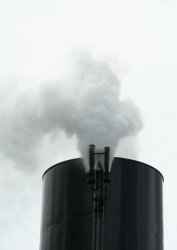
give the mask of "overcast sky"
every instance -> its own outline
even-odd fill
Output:
[[[60,79],[68,72],[73,71],[70,63],[79,51],[85,50],[97,56],[105,57],[107,61],[116,62],[118,74],[121,81],[122,98],[130,97],[139,108],[142,114],[144,126],[137,139],[132,139],[138,153],[138,159],[155,167],[163,173],[165,179],[164,188],[164,221],[165,249],[175,249],[177,245],[177,200],[176,196],[177,186],[176,178],[177,174],[177,86],[177,31],[176,27],[177,21],[177,4],[175,0],[121,0],[81,0],[72,1],[66,0],[32,0],[28,1],[16,0],[17,1],[8,0],[0,2],[0,120],[1,124],[0,139],[0,230],[0,250],[7,250],[37,250],[39,246],[42,183],[41,178],[43,172],[53,164],[63,160],[79,156],[76,146],[76,140],[73,136],[69,138],[62,132],[58,131],[58,140],[51,139],[47,136],[37,138],[34,144],[25,144],[23,152],[14,147],[15,143],[23,145],[30,137],[21,137],[16,128],[20,119],[18,109],[14,109],[14,106],[23,109],[23,105],[34,92],[41,82]],[[124,145],[118,152],[118,156],[133,158],[134,154]]]

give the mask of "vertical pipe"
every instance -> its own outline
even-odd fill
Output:
[[[96,175],[97,191],[97,239],[96,250],[103,250],[103,240],[104,218],[104,204],[103,183],[103,171],[99,170],[100,171],[96,171]]]
[[[93,233],[92,246],[92,250],[96,250],[97,246],[96,247],[97,241],[97,202],[98,204],[97,199],[97,193],[96,195],[97,187],[97,182],[95,182],[93,189],[93,198],[94,202],[93,209]],[[96,175],[96,173],[94,174]],[[95,177],[96,180],[96,176]]]
[[[103,250],[103,241],[104,225],[104,213],[102,212],[103,213],[98,213],[97,220],[97,246],[96,250]]]

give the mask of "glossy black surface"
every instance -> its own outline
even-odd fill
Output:
[[[108,186],[107,195],[107,200],[105,204],[104,235],[104,250],[163,250],[163,231],[162,208],[162,191],[163,177],[157,170],[143,163],[131,160],[119,158],[115,158],[110,175],[111,182]],[[48,170],[44,175],[43,203],[41,233],[41,241],[40,250],[92,250],[92,245],[93,199],[86,180],[87,179],[81,159],[75,159],[57,164]]]

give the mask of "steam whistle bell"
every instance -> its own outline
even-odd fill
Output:
[[[89,159],[90,171],[89,173],[90,177],[88,181],[90,184],[95,183],[94,173],[95,169],[94,170],[96,161],[95,160],[95,156],[102,155],[104,155],[104,168],[102,165],[101,169],[103,169],[104,175],[104,182],[110,182],[109,177],[109,163],[110,151],[110,147],[107,146],[105,147],[103,152],[96,152],[95,149],[95,145],[90,145],[89,148]],[[100,162],[97,163],[100,165]],[[96,166],[99,167],[100,169],[100,166]]]

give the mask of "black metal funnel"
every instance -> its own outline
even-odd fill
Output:
[[[113,162],[112,169],[109,177],[110,183],[107,188],[107,198],[105,202],[104,213],[104,223],[103,250],[163,250],[163,227],[162,204],[162,192],[163,178],[160,172],[148,165],[137,161],[120,158],[115,158]],[[92,194],[89,189],[87,181],[87,175],[84,170],[83,161],[80,159],[74,159],[57,164],[46,171],[43,177],[43,201],[40,250],[92,250],[93,206]]]

